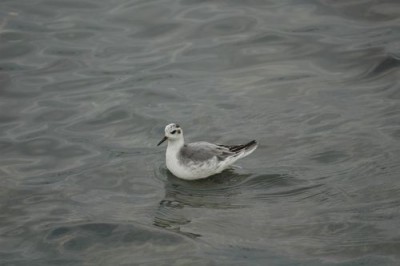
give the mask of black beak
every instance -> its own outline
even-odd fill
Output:
[[[165,135],[164,138],[156,145],[158,146],[162,144],[162,143],[168,139]]]

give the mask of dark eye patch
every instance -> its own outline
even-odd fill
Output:
[[[177,133],[176,132],[176,130],[174,130],[170,133],[173,134]]]

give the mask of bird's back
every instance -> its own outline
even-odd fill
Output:
[[[248,155],[254,151],[257,147],[256,141],[252,141],[243,145],[235,145],[231,146],[214,144],[206,142],[196,142],[184,145],[180,150],[178,156],[178,160],[186,172],[192,172],[193,176],[198,176],[205,177],[222,172],[224,170],[230,166],[239,159]]]
[[[183,160],[197,162],[204,162],[212,159],[215,157],[220,160],[222,160],[229,155],[233,155],[233,152],[229,151],[226,147],[206,142],[196,142],[187,144],[182,147],[180,151],[180,155]]]

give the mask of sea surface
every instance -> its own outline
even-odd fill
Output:
[[[0,0],[0,266],[39,265],[389,265],[400,265],[400,2],[396,0],[222,0]],[[225,144],[239,144],[256,138],[260,145],[254,153],[237,163],[240,167],[200,181],[188,182],[174,177],[165,167],[165,146],[155,146],[163,136],[165,124],[176,122],[182,126],[187,141],[207,141]]]

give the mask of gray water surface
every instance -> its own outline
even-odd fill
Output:
[[[0,4],[0,265],[340,265],[400,265],[400,5],[398,1],[349,0],[345,1],[321,0],[206,1],[58,0],[2,0]],[[176,121],[185,129],[185,140],[237,144],[256,138],[261,145],[252,155],[240,161],[240,168],[201,181],[189,182],[177,179],[167,171],[164,160],[165,147],[155,147],[163,135],[164,125]]]

